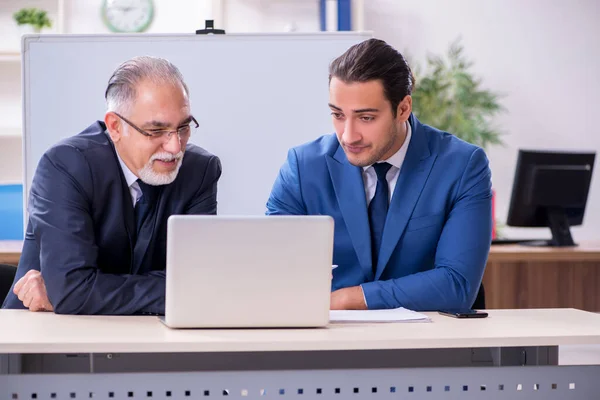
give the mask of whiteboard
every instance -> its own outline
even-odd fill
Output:
[[[352,45],[373,36],[367,32],[331,32],[333,33],[239,34],[215,35],[171,34],[45,35],[28,35],[23,40],[23,109],[24,193],[28,193],[37,163],[46,150],[61,139],[77,134],[96,120],[103,120],[105,112],[104,92],[109,77],[121,62],[138,55],[162,56],[174,63],[181,71],[190,89],[191,111],[201,125],[190,140],[221,158],[223,173],[218,186],[218,214],[263,214],[270,191],[279,170],[286,158],[288,149],[333,131],[328,104],[328,67],[330,62]]]

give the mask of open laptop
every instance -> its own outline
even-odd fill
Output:
[[[170,328],[241,328],[322,327],[329,323],[334,221],[330,216],[221,216],[176,215],[168,219],[166,283],[166,308],[163,322]]]

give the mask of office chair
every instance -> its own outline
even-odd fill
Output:
[[[11,288],[16,274],[17,269],[15,266],[11,265],[4,264],[0,264],[0,305],[3,303]]]
[[[482,310],[485,309],[485,290],[482,282],[480,286],[478,293],[472,307],[474,309],[478,309]]]

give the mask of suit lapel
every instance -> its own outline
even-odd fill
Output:
[[[406,156],[401,168],[392,198],[385,225],[377,267],[375,279],[379,279],[405,229],[427,180],[435,160],[437,156],[430,153],[427,137],[416,117],[411,116],[410,120],[412,135]]]
[[[341,146],[339,146],[336,152],[333,156],[327,156],[326,160],[330,175],[342,215],[354,248],[361,266],[365,275],[371,279],[373,278],[371,255],[371,248],[370,233],[364,186],[361,168],[354,166],[349,163]]]

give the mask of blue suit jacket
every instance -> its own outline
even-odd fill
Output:
[[[31,269],[40,270],[46,286],[49,299],[57,313],[72,314],[105,314],[164,313],[165,299],[166,228],[168,216],[175,214],[216,214],[217,182],[222,171],[219,159],[198,147],[188,143],[178,175],[174,182],[159,189],[155,205],[150,215],[154,223],[145,224],[136,239],[134,213],[132,200],[113,145],[102,122],[96,122],[80,134],[62,141],[47,151],[40,160],[32,183],[28,208],[29,218],[22,254],[16,275],[15,282]],[[4,302],[3,308],[24,308],[23,304],[11,291]]]
[[[369,309],[404,307],[416,310],[436,310],[448,308],[471,307],[480,286],[491,243],[492,218],[491,213],[491,175],[484,151],[449,134],[421,123],[412,115],[409,121],[413,132],[406,157],[401,169],[388,212],[376,273],[372,270],[370,232],[365,192],[361,169],[350,164],[335,135],[328,135],[289,151],[287,161],[281,169],[267,204],[267,214],[330,215],[335,219],[334,255],[333,263],[340,266],[333,271],[332,290],[361,285]]]

